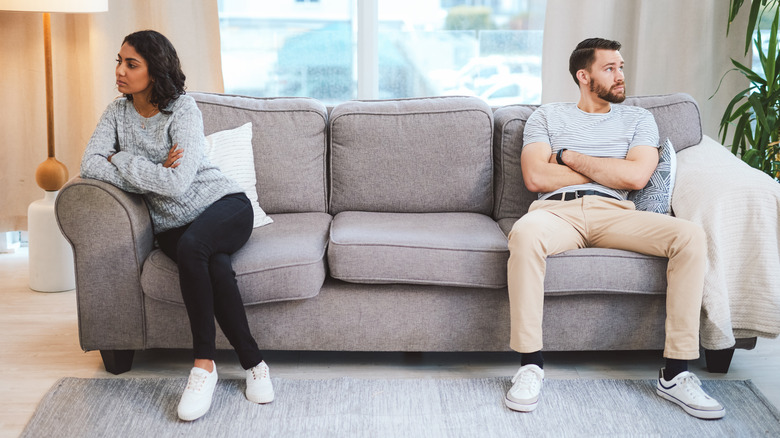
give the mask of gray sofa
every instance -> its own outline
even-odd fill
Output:
[[[537,196],[523,187],[520,158],[523,127],[534,106],[516,105],[493,109],[476,97],[442,97],[379,101],[351,101],[329,108],[308,97],[266,99],[191,92],[202,110],[206,135],[253,121],[253,144],[260,204],[275,222],[255,229],[248,243],[232,258],[249,320],[261,350],[417,351],[507,351],[509,336],[509,314],[506,282],[507,232]],[[192,347],[175,264],[155,247],[151,221],[143,199],[101,182],[75,177],[61,190],[55,206],[59,223],[75,254],[80,343],[84,350],[101,350],[107,370],[118,374],[130,369],[134,350]],[[548,258],[544,327],[546,351],[599,350],[659,350],[663,348],[666,259],[617,250],[580,249]],[[698,144],[703,136],[697,104],[688,95],[633,97],[625,103],[648,108],[655,116],[662,138],[669,137],[678,151]],[[733,349],[708,353],[709,367],[715,371],[727,371]],[[220,331],[217,341],[219,348],[231,348]],[[740,340],[742,347],[751,347],[751,340]]]

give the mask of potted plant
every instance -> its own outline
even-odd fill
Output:
[[[751,85],[735,95],[728,105],[720,123],[721,142],[725,144],[730,127],[734,127],[731,151],[752,167],[759,169],[780,182],[780,58],[778,51],[779,0],[752,0],[746,37],[745,53],[747,54],[753,39],[753,34],[758,26],[755,46],[759,56],[759,63],[750,68],[732,59],[735,68],[725,74],[735,70],[746,76]],[[773,16],[769,30],[768,49],[764,51],[760,20]],[[745,0],[730,0],[729,28]]]

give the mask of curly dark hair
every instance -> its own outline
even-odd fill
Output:
[[[127,35],[123,41],[133,47],[146,62],[149,74],[153,83],[149,102],[153,104],[163,113],[170,114],[166,109],[169,103],[185,93],[185,81],[186,77],[181,68],[181,64],[176,51],[172,44],[164,35],[152,30],[143,30]],[[132,95],[124,94],[129,101],[133,99]]]
[[[580,42],[570,56],[569,65],[569,70],[575,82],[579,87],[579,82],[576,75],[579,70],[584,69],[588,70],[595,60],[595,52],[597,49],[618,51],[621,49],[621,43],[616,41],[599,38],[590,38]]]

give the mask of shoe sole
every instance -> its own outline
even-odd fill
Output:
[[[200,418],[206,414],[210,408],[210,402],[209,405],[204,408],[206,409],[201,409],[192,413],[188,415],[177,411],[178,416],[181,420],[186,421],[192,421],[196,420]]]
[[[515,402],[505,397],[505,405],[510,409],[514,411],[523,412],[532,412],[537,408],[538,404],[538,399],[536,402],[529,404],[523,404]]]
[[[725,417],[725,409],[723,408],[716,410],[702,410],[693,408],[671,395],[657,388],[656,393],[663,398],[680,406],[685,412],[694,417],[701,419],[719,419]]]

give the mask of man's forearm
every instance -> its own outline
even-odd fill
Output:
[[[548,143],[536,142],[524,146],[521,158],[521,162],[524,185],[531,191],[541,193],[548,193],[559,189],[563,187],[582,184],[591,182],[590,179],[566,166],[562,166],[557,163],[555,159],[555,154],[551,155],[551,149]]]
[[[561,156],[565,166],[571,169],[571,170],[607,187],[620,190],[636,190],[642,188],[647,183],[647,179],[642,176],[644,172],[637,163],[624,159],[593,157],[569,150],[565,150]]]

